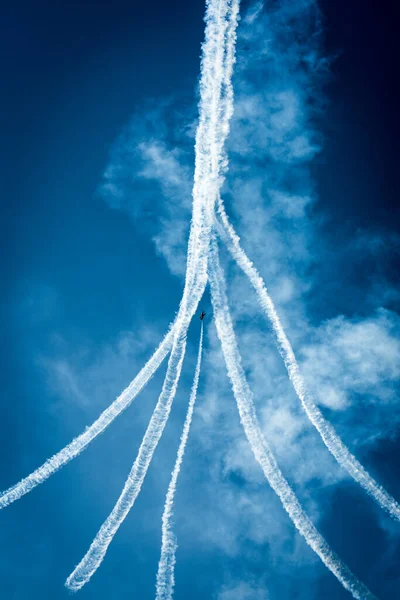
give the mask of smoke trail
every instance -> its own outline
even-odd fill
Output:
[[[196,281],[195,285],[190,289],[185,288],[174,330],[174,341],[162,390],[141,444],[136,458],[120,495],[113,509],[101,527],[83,558],[67,579],[65,585],[72,591],[77,591],[87,583],[100,565],[114,536],[131,509],[140,491],[149,466],[168,419],[179,381],[186,348],[186,338],[188,328],[194,313],[203,294],[207,281],[207,258],[208,246],[203,239],[205,233],[201,233],[199,240],[203,247],[199,256]],[[209,232],[205,234],[209,237]]]
[[[372,600],[376,597],[357,579],[349,569],[330,548],[305,513],[294,493],[281,472],[260,428],[255,410],[252,393],[246,379],[235,337],[226,294],[226,286],[223,273],[219,264],[218,251],[216,241],[212,239],[209,260],[209,275],[212,301],[218,336],[221,344],[228,373],[232,386],[244,430],[254,455],[272,488],[278,496],[297,529],[328,568],[354,597],[359,600]]]
[[[114,536],[132,507],[140,491],[149,466],[168,419],[179,381],[186,348],[186,338],[189,325],[204,291],[207,281],[207,261],[209,229],[205,226],[199,237],[199,242],[202,246],[198,259],[196,282],[191,288],[185,288],[174,330],[174,341],[162,390],[135,460],[119,498],[110,514],[101,527],[84,557],[67,579],[65,585],[72,591],[77,591],[87,583],[100,565]]]
[[[234,111],[234,92],[232,82],[233,71],[236,60],[235,49],[236,51],[237,30],[239,15],[239,0],[232,0],[229,23],[227,31],[227,38],[224,61],[223,94],[220,106],[220,126],[223,133],[223,144],[230,133],[230,120]],[[227,171],[228,165],[228,161],[226,155],[224,155],[222,168]]]
[[[139,493],[149,466],[169,416],[173,400],[176,392],[186,348],[186,339],[187,329],[193,314],[197,307],[199,296],[203,294],[204,287],[197,291],[196,296],[192,302],[191,311],[180,320],[169,362],[168,368],[161,393],[145,434],[136,459],[129,474],[121,494],[111,513],[101,527],[85,556],[67,579],[65,586],[74,591],[79,590],[91,577],[100,565],[115,534],[132,507]]]
[[[153,355],[126,389],[121,394],[98,418],[95,422],[69,444],[56,454],[48,459],[45,463],[15,485],[0,494],[0,509],[5,507],[17,500],[45,481],[58,470],[81,453],[87,447],[89,443],[107,428],[121,412],[127,408],[148,382],[160,366],[170,350],[172,346],[174,334],[174,324],[168,332]]]
[[[102,526],[85,556],[66,581],[66,586],[72,590],[78,590],[88,581],[101,563],[116,532],[130,510],[140,490],[149,465],[168,418],[180,376],[186,345],[186,333],[192,317],[202,296],[207,280],[207,259],[215,202],[219,194],[223,180],[221,173],[223,166],[223,145],[226,136],[219,123],[222,82],[224,78],[224,60],[225,40],[230,12],[230,3],[226,0],[209,0],[207,4],[205,41],[203,45],[200,86],[199,123],[196,135],[195,156],[195,171],[193,193],[193,212],[188,251],[188,258],[184,293],[181,301],[175,329],[174,341],[162,390],[137,456],[119,499],[111,513]]]
[[[97,534],[84,557],[67,579],[65,585],[72,591],[77,591],[86,584],[100,565],[114,536],[132,507],[140,491],[149,466],[168,419],[180,376],[186,348],[186,338],[189,325],[204,291],[207,281],[207,265],[208,243],[210,235],[209,228],[202,226],[197,240],[201,250],[198,254],[196,274],[193,278],[195,285],[185,287],[174,329],[174,341],[162,390],[135,460],[118,501]],[[188,260],[188,272],[191,265]],[[189,281],[190,273],[186,279]]]
[[[179,381],[186,348],[186,339],[188,327],[204,291],[207,281],[207,245],[199,256],[198,275],[196,284],[188,293],[183,296],[174,332],[175,337],[162,390],[135,460],[119,498],[110,514],[104,522],[85,555],[66,581],[65,585],[72,591],[77,591],[86,584],[100,565],[114,536],[132,507],[140,491],[149,466],[168,419]]]
[[[203,323],[202,321],[197,362],[190,396],[189,403],[177,456],[167,493],[162,521],[162,547],[157,576],[157,589],[156,600],[172,600],[173,590],[175,582],[174,573],[174,569],[176,561],[176,549],[177,547],[176,538],[172,531],[171,519],[172,521],[174,499],[177,482],[189,434],[196,398],[200,374],[202,355],[203,333]]]
[[[326,421],[310,393],[306,391],[305,384],[292,348],[282,326],[274,305],[263,280],[243,250],[240,245],[240,239],[229,222],[221,198],[218,198],[218,213],[220,217],[221,223],[217,222],[218,232],[232,256],[249,279],[256,292],[259,303],[270,322],[274,333],[278,349],[282,357],[290,379],[297,395],[308,417],[321,436],[324,443],[340,465],[357,481],[376,502],[394,518],[400,521],[400,505],[387,491],[374,480],[355,457],[351,453],[342,441],[330,423]]]
[[[142,390],[158,369],[170,351],[173,343],[175,323],[173,323],[153,355],[130,384],[116,399],[108,408],[104,410],[95,422],[60,451],[48,459],[39,467],[29,475],[16,484],[0,493],[0,510],[19,499],[49,478],[69,462],[75,458],[100,434],[114,421],[116,417],[128,407]],[[190,277],[188,282],[189,286],[194,285],[197,275],[195,266],[192,267],[193,257],[187,257],[190,264]]]

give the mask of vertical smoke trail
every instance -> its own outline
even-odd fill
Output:
[[[220,105],[220,115],[219,117],[221,130],[223,134],[222,143],[224,143],[229,134],[230,128],[230,120],[234,111],[234,92],[232,82],[233,71],[236,60],[235,49],[236,51],[237,30],[239,15],[239,0],[232,0],[229,24],[227,32],[227,38],[224,61],[223,95]],[[222,160],[222,169],[225,171],[228,167],[228,161],[225,153]]]
[[[121,412],[127,408],[155,373],[171,349],[174,335],[174,324],[167,333],[160,345],[149,360],[130,384],[121,394],[98,418],[95,422],[69,444],[56,454],[48,459],[45,463],[15,485],[0,494],[0,510],[20,498],[45,481],[58,470],[78,455],[87,447],[89,443],[107,428]]]
[[[209,276],[212,300],[217,332],[222,348],[228,373],[236,400],[242,424],[246,435],[254,455],[272,488],[278,496],[294,524],[309,545],[313,549],[323,562],[349,592],[358,600],[372,600],[376,597],[357,579],[349,569],[330,548],[303,510],[296,496],[285,479],[276,462],[275,458],[266,441],[261,430],[254,407],[253,396],[246,379],[235,337],[226,294],[226,287],[223,273],[219,264],[218,251],[216,241],[212,239],[209,260]]]
[[[116,532],[130,510],[140,490],[149,465],[168,418],[180,376],[186,345],[187,329],[203,293],[207,280],[207,268],[209,244],[215,203],[222,185],[223,145],[225,138],[219,122],[222,83],[224,79],[224,55],[226,35],[230,13],[230,3],[226,0],[208,0],[205,19],[206,29],[201,70],[199,111],[200,115],[196,138],[195,152],[196,156],[193,195],[193,212],[188,252],[188,257],[185,286],[174,331],[174,341],[162,390],[137,456],[119,499],[114,508],[100,529],[85,556],[66,581],[66,586],[72,590],[78,590],[87,582],[100,565]]]
[[[400,521],[400,505],[388,492],[373,479],[356,458],[347,448],[330,423],[326,421],[311,394],[306,391],[305,384],[303,379],[291,345],[285,333],[274,305],[263,280],[241,247],[239,238],[230,224],[220,197],[218,203],[218,212],[221,223],[217,222],[218,232],[235,261],[249,279],[256,292],[259,303],[270,322],[274,333],[278,349],[282,357],[290,379],[297,395],[308,417],[319,433],[326,446],[337,461],[366,492],[385,510],[394,518]]]
[[[174,571],[176,560],[176,549],[177,547],[176,538],[172,530],[172,521],[174,499],[177,482],[190,430],[191,424],[197,393],[201,366],[203,337],[203,323],[202,321],[197,362],[190,396],[189,403],[177,456],[167,493],[162,521],[162,544],[161,555],[158,568],[156,590],[157,588],[156,600],[172,600],[173,591],[175,582]]]

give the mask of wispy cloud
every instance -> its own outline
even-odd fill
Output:
[[[67,423],[76,419],[76,414],[83,413],[88,420],[96,416],[115,399],[138,372],[160,340],[161,334],[156,325],[139,327],[136,333],[122,332],[112,341],[100,347],[87,339],[80,338],[71,342],[55,334],[46,353],[42,353],[36,357],[36,365],[44,374],[48,387],[54,398],[51,410],[55,413],[63,412],[63,420]],[[71,412],[73,405],[77,410]]]
[[[318,396],[321,404],[335,411],[343,411],[337,421],[349,418],[348,425],[352,427],[352,444],[368,444],[379,439],[393,434],[398,424],[397,416],[398,394],[397,386],[400,376],[400,319],[395,313],[382,309],[369,317],[348,319],[342,316],[329,320],[314,331],[312,337],[314,343],[303,347],[303,370],[311,387],[319,391]],[[358,419],[352,425],[351,421],[355,416],[351,409],[368,413],[368,420]]]
[[[164,256],[172,273],[183,276],[185,269],[185,253],[189,229],[193,179],[193,118],[195,107],[190,110],[183,108],[177,110],[176,103],[172,98],[163,101],[151,102],[138,114],[134,115],[128,125],[116,141],[111,150],[109,163],[104,172],[103,181],[99,188],[99,193],[112,208],[125,210],[141,230],[147,230],[154,240],[157,251]]]
[[[242,581],[238,581],[224,586],[218,596],[218,600],[268,600],[269,596],[268,592],[266,588],[249,582]]]

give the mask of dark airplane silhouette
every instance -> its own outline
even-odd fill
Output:
[[[206,315],[206,314],[203,310],[202,312],[199,318],[200,318],[201,322],[203,320]]]

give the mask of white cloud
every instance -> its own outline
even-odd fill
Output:
[[[371,444],[379,439],[392,435],[399,421],[397,416],[399,401],[398,392],[400,373],[400,320],[397,314],[380,309],[376,314],[366,318],[347,319],[342,316],[329,320],[314,332],[314,343],[302,347],[303,364],[302,370],[310,387],[321,404],[341,413],[337,420],[347,422],[353,420],[351,440],[352,444]],[[361,418],[367,409],[368,419]]]
[[[76,341],[72,346],[68,341],[57,336],[53,336],[52,344],[46,355],[42,354],[36,358],[37,366],[44,371],[48,385],[54,396],[52,411],[63,411],[67,420],[72,404],[89,415],[97,416],[93,407],[97,407],[98,412],[110,404],[121,391],[126,387],[160,341],[162,335],[154,326],[146,326],[138,329],[137,333],[127,332],[121,332],[113,342],[102,347],[95,347],[90,340],[79,339],[79,352],[76,351]]]
[[[218,600],[268,600],[270,597],[266,588],[258,586],[249,582],[240,581],[224,586],[218,596]]]
[[[175,114],[172,99],[146,105],[141,113],[133,116],[131,121],[118,138],[111,150],[109,162],[103,174],[103,181],[99,189],[99,193],[111,207],[121,209],[127,212],[142,232],[145,228],[154,240],[156,249],[165,259],[171,272],[176,275],[183,276],[185,269],[185,251],[189,229],[193,172],[193,145],[190,113],[183,111]],[[172,139],[170,130],[165,126],[172,118],[174,122]],[[186,119],[186,125],[181,123]]]

